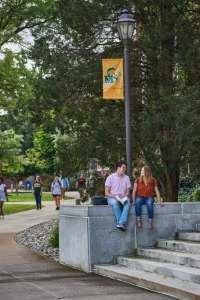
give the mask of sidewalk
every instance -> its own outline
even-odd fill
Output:
[[[6,216],[4,220],[0,220],[0,300],[42,300],[65,299],[88,300],[118,300],[169,300],[175,298],[145,290],[122,282],[93,274],[88,274],[57,263],[25,247],[14,242],[14,238],[15,234],[27,228],[54,218],[58,218],[58,211],[55,210],[55,205],[54,201],[44,201],[42,205],[46,205],[41,211],[33,210]],[[74,205],[75,199],[71,200],[61,201],[61,205]],[[67,192],[66,195],[78,198],[76,192]]]

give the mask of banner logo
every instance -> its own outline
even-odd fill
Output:
[[[112,85],[115,81],[118,82],[120,78],[121,75],[122,77],[122,74],[117,68],[114,67],[108,68],[106,72],[108,74],[104,76],[104,83],[106,84],[109,83],[107,84],[111,83]]]
[[[103,70],[103,98],[106,99],[124,99],[123,74],[123,59],[104,59],[102,60]]]

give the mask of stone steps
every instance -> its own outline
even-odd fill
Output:
[[[179,232],[178,235],[178,239],[182,240],[193,241],[200,242],[200,232]]]
[[[191,267],[195,267],[200,268],[200,254],[192,254],[191,256],[191,253],[187,252],[172,251],[161,249],[145,248],[147,249],[138,249],[138,255],[140,256],[147,257],[151,259],[156,259],[164,261],[171,262],[177,264],[183,265]]]
[[[198,254],[200,254],[200,243],[194,242],[192,244],[192,242],[176,240],[158,240],[157,243],[158,248],[162,248],[175,251],[188,252]]]
[[[183,240],[158,240],[157,243],[158,248],[145,248],[137,249],[138,257],[130,257],[121,256],[117,258],[117,265],[94,265],[94,272],[100,275],[111,277],[120,280],[152,290],[163,293],[183,299],[192,300],[200,300],[200,242],[200,232],[180,232],[176,235]]]
[[[192,300],[200,300],[200,287],[198,284],[190,283],[179,280],[175,278],[171,278],[156,274],[144,271],[126,267],[118,265],[94,265],[94,273],[104,276],[110,277],[119,280],[132,284],[136,285],[143,288],[162,293],[179,298],[183,299]]]
[[[119,265],[125,266],[129,268],[133,268],[165,276],[178,279],[181,280],[198,284],[200,284],[200,271],[198,268],[186,267],[182,265],[177,265],[173,263],[157,261],[140,258],[118,257],[117,261]]]

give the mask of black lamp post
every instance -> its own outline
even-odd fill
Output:
[[[131,180],[131,184],[133,184],[132,170],[131,139],[131,115],[130,94],[130,63],[129,46],[135,26],[135,21],[132,15],[128,13],[128,9],[124,9],[122,14],[119,19],[117,23],[119,34],[124,46],[124,67],[125,89],[125,110],[126,144],[126,152],[127,170],[127,174]]]

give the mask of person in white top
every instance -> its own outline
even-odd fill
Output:
[[[6,185],[4,184],[3,183],[3,179],[4,178],[0,177],[0,219],[3,219],[4,217],[3,210],[3,206],[5,198],[5,195],[8,202],[8,197]]]
[[[56,210],[59,210],[60,208],[60,204],[61,188],[61,184],[58,177],[56,176],[53,183],[52,182],[51,188],[51,192],[55,200],[56,208]]]

